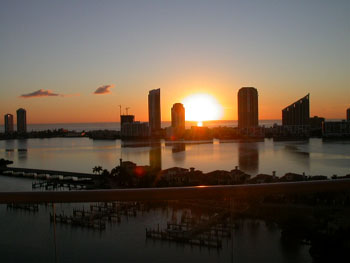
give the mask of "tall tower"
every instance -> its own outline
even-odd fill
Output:
[[[238,92],[238,127],[241,128],[257,127],[258,125],[258,94],[257,90],[253,87],[242,87]]]
[[[13,128],[13,115],[11,114],[8,114],[4,115],[5,132],[5,134],[8,134],[13,133],[14,129]]]
[[[185,109],[182,103],[175,103],[172,108],[171,111],[172,131],[172,135],[176,137],[177,138],[179,138],[183,136],[185,131]]]
[[[185,109],[182,103],[174,103],[171,112],[172,128],[177,128],[184,129],[185,127]]]
[[[158,135],[161,128],[161,120],[160,99],[160,89],[155,89],[150,91],[149,90],[148,99],[149,120],[150,137],[151,136],[153,136]]]
[[[21,108],[17,110],[17,132],[20,133],[26,133],[27,131],[27,125],[26,114],[26,110],[22,108]]]

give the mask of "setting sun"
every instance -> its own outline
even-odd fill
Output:
[[[185,98],[182,102],[184,105],[186,114],[185,115],[187,121],[195,121],[199,123],[197,124],[201,127],[202,121],[217,120],[221,118],[223,113],[223,108],[214,97],[208,94],[195,94]]]

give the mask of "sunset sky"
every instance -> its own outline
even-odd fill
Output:
[[[26,109],[29,123],[96,122],[119,121],[119,105],[130,107],[129,113],[134,114],[137,120],[144,121],[148,120],[147,96],[150,89],[161,89],[162,120],[170,120],[172,103],[181,102],[188,96],[198,93],[212,95],[223,107],[223,120],[237,119],[237,92],[243,85],[257,88],[259,95],[259,119],[281,119],[281,109],[310,92],[311,114],[331,118],[345,118],[345,111],[350,105],[350,0],[330,0],[212,1],[199,0],[155,1],[34,1],[12,1],[2,0],[0,10],[0,112],[2,125],[4,113],[15,113],[16,109],[22,107]]]

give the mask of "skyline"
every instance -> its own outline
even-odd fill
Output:
[[[43,1],[20,2],[14,1],[4,1],[0,14],[0,30],[3,40],[0,49],[0,115],[14,114],[17,108],[25,108],[28,112],[28,123],[119,122],[119,105],[130,108],[129,112],[141,121],[147,121],[147,95],[149,90],[162,89],[161,112],[163,121],[171,121],[171,106],[177,102],[183,102],[186,97],[199,93],[212,95],[223,106],[223,120],[237,120],[237,91],[246,85],[256,87],[259,92],[259,119],[282,119],[281,110],[304,94],[311,93],[310,116],[318,115],[330,119],[344,119],[346,110],[350,105],[350,56],[347,49],[350,44],[350,22],[347,17],[350,7],[349,1],[315,1],[291,3],[268,1],[261,3],[254,1],[217,4],[209,1],[163,2],[154,1],[147,3],[138,2],[118,3],[106,1],[102,3],[86,2],[61,2],[47,3]]]

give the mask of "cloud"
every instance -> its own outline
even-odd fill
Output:
[[[31,93],[21,95],[20,97],[25,98],[41,97],[56,96],[62,96],[59,94],[54,93],[50,90],[45,90],[41,89],[36,91],[35,91]]]
[[[96,94],[106,94],[111,93],[110,89],[115,87],[113,86],[115,85],[106,85],[102,86],[96,89],[97,90],[93,93]]]

